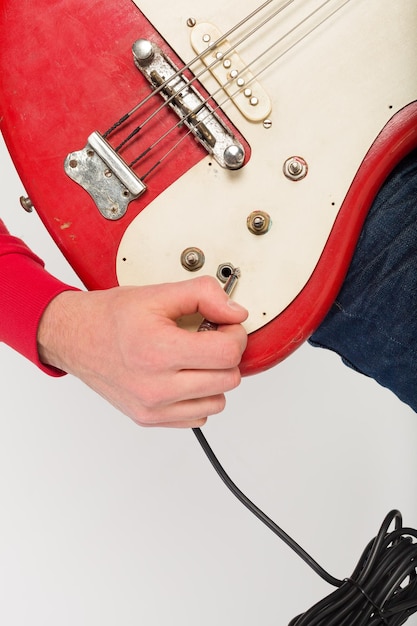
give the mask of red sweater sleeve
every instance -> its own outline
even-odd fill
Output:
[[[43,261],[38,257],[19,239],[10,235],[1,219],[0,222],[0,340],[14,349],[29,359],[44,371],[51,375],[56,376],[63,375],[62,371],[44,365],[40,362],[37,347],[37,331],[40,319],[46,307],[55,296],[64,291],[75,289],[56,279],[45,270]]]

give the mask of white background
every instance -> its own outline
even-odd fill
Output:
[[[294,617],[333,590],[226,491],[190,431],[140,429],[74,378],[50,379],[4,345],[0,345],[1,397],[0,448],[0,623],[9,626],[134,626],[220,626],[285,625]],[[244,380],[240,388],[229,395],[225,413],[210,420],[204,431],[220,460],[240,488],[337,578],[349,577],[366,543],[374,536],[388,510],[400,508],[406,525],[417,527],[416,414],[375,383],[345,368],[336,356],[305,345],[287,361],[266,373]],[[2,143],[0,154],[1,215],[11,231],[44,257],[50,271],[67,281],[79,283],[45,232],[36,214],[26,215],[20,207],[18,197],[24,193]],[[407,623],[417,624],[416,616]]]

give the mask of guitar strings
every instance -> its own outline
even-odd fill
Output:
[[[351,0],[344,0],[318,23],[312,27],[309,31],[303,34],[287,48],[255,74],[251,79],[246,82],[245,87],[247,87],[275,63],[328,20],[347,4]],[[242,74],[250,67],[271,51],[277,45],[292,34],[319,12],[333,0],[326,0],[322,4],[304,18],[296,25],[278,40],[271,45],[250,63],[241,70]],[[130,167],[134,166],[169,135],[173,131],[183,125],[184,122],[194,111],[177,122],[173,127],[169,129],[150,146],[130,163]],[[141,178],[142,182],[176,150],[177,150],[184,140],[194,132],[190,129],[156,162],[152,166]],[[213,114],[240,93],[240,87],[236,91],[219,103],[203,117],[199,121],[203,122],[213,115]],[[220,87],[201,103],[200,108],[202,108],[235,79],[231,79]],[[234,45],[233,49],[237,49]],[[168,102],[164,102],[164,106]]]
[[[215,58],[209,65],[205,67],[198,73],[193,76],[191,80],[187,83],[187,88],[217,65],[222,62],[225,56],[234,51],[243,43],[268,24],[287,7],[295,1],[293,0],[288,0],[249,32],[243,36],[236,43],[232,45],[222,53],[222,58]],[[161,104],[156,110],[126,137],[121,144],[114,149],[118,152],[131,139],[136,135],[159,113],[171,102],[172,102],[181,91],[181,89],[165,100]],[[138,105],[133,111],[136,110],[149,100],[149,98],[158,93],[162,90],[177,77],[182,75],[186,69],[190,69],[196,60],[193,60],[175,73],[169,78]],[[222,36],[200,53],[196,59],[200,60],[211,51],[216,49],[220,43],[223,43],[229,35],[227,34]],[[211,95],[211,98],[234,80],[231,77],[227,82]],[[255,62],[253,61],[239,72],[244,72]],[[201,107],[208,103],[208,99],[202,103]],[[237,30],[241,26],[236,26],[233,30]],[[189,116],[185,116],[185,120]],[[246,21],[251,18],[246,18]],[[191,114],[197,112],[193,111]],[[178,126],[176,125],[173,130]]]
[[[187,64],[181,68],[166,81],[155,89],[146,97],[135,106],[132,110],[127,113],[109,129],[102,135],[107,138],[115,129],[130,118],[137,110],[143,106],[152,98],[165,88],[168,84],[170,82],[182,74],[199,60],[212,49],[214,49],[225,39],[242,27],[275,0],[267,0],[235,25],[228,31],[215,41],[208,46],[206,50],[195,57]],[[294,1],[295,0],[291,0],[288,4]]]
[[[107,131],[102,135],[106,138],[118,127],[129,119],[139,108],[143,106],[152,98],[156,95],[178,76],[182,75],[185,70],[190,69],[193,64],[214,49],[228,37],[244,25],[275,0],[268,0],[223,35],[213,42],[202,52],[172,75],[158,87],[150,92],[150,94],[126,114]],[[242,38],[238,43],[233,45],[225,54],[236,49],[238,45],[245,41],[279,13],[295,1],[289,0],[282,5],[270,16],[257,26],[247,35]],[[169,99],[164,101],[158,109],[146,120],[140,126],[133,130],[127,138],[115,149],[117,151],[139,132],[152,117],[165,108],[165,106],[177,96],[179,92],[175,92]],[[188,83],[191,84],[209,70],[215,65],[222,61],[216,58],[209,67],[205,67],[200,73]],[[315,13],[321,9],[332,0],[326,0],[325,2],[297,25],[288,33],[281,39],[283,39]],[[176,124],[156,143],[158,143],[170,133],[183,124],[184,120],[196,112],[192,112],[183,118]],[[149,147],[140,155],[135,159],[134,163],[136,163],[147,154],[155,145]],[[244,67],[239,73],[244,73],[253,63],[261,58],[262,54],[259,57]],[[221,91],[234,79],[230,79],[225,85],[219,87],[218,89],[211,97]],[[239,88],[232,96],[227,98],[222,105],[239,93]],[[201,109],[208,101],[210,98],[201,103]],[[280,39],[271,48],[281,41]],[[268,53],[267,49],[263,54]]]

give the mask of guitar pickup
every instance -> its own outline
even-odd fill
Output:
[[[245,118],[252,122],[263,122],[271,112],[272,104],[269,96],[239,55],[227,40],[223,38],[219,29],[211,23],[199,23],[192,29],[191,38],[191,45],[202,61],[221,87]]]
[[[137,198],[146,190],[146,186],[143,182],[129,167],[110,145],[97,131],[88,136],[88,142],[84,149],[69,154],[66,158],[64,165],[65,171],[69,177],[83,187],[91,196],[100,212],[106,219],[113,220],[120,219],[126,212],[128,205],[132,200]]]
[[[245,157],[245,151],[243,146],[237,139],[234,134],[219,117],[205,99],[167,56],[152,42],[140,38],[132,47],[135,65],[147,79],[152,86],[161,96],[180,119],[182,124],[188,128],[198,141],[217,162],[222,167],[233,170],[239,169],[243,165]]]

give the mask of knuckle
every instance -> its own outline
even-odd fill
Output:
[[[228,339],[225,343],[222,351],[222,360],[226,368],[232,368],[236,367],[240,363],[242,355],[242,351],[240,342]]]
[[[167,412],[164,406],[150,406],[148,407],[141,403],[141,406],[137,409],[136,413],[132,416],[135,423],[142,427],[150,428],[159,426],[169,421],[169,414],[167,418]]]
[[[196,278],[196,280],[200,283],[202,287],[211,288],[214,286],[218,287],[218,282],[213,276],[207,275],[203,275],[201,276]]]
[[[142,427],[151,427],[155,425],[155,417],[152,411],[147,409],[142,405],[132,416],[133,421],[138,425]]]
[[[154,420],[149,419],[145,416],[141,415],[134,420],[138,426],[139,426],[143,428],[151,428],[155,426],[156,425]]]
[[[209,297],[210,295],[222,290],[217,279],[212,276],[204,275],[193,279],[197,282],[199,291]]]
[[[229,390],[237,388],[240,384],[241,380],[241,375],[240,371],[238,367],[236,367],[229,371],[228,390]]]
[[[163,396],[160,388],[148,385],[141,389],[140,397],[140,401],[145,413],[151,415],[153,410],[158,409],[163,403]]]

